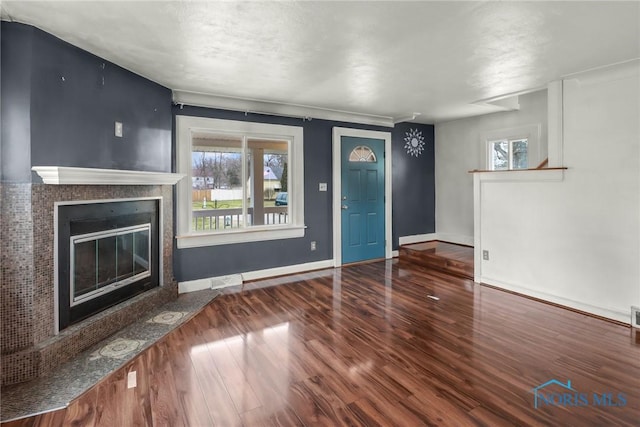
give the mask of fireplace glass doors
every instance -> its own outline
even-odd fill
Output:
[[[160,285],[161,236],[160,227],[160,198],[132,199],[59,204],[57,208],[57,257],[58,331],[62,330],[99,312]]]
[[[127,227],[119,229],[81,235],[71,237],[71,279],[70,306],[77,304],[147,277],[151,275],[150,267],[151,241],[150,237],[151,227],[150,223],[139,226]]]

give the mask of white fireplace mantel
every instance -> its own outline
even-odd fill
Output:
[[[108,169],[52,166],[35,166],[31,169],[40,176],[45,184],[60,185],[173,185],[186,176],[185,174],[141,171]]]

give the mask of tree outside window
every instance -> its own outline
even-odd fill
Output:
[[[518,139],[516,140],[506,140],[492,141],[489,145],[491,162],[490,167],[491,170],[501,170],[526,169],[529,167],[528,162],[528,139]]]

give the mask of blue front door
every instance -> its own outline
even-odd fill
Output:
[[[342,193],[341,197],[342,263],[348,263],[385,257],[385,199],[384,140],[365,138],[341,136],[341,182]]]

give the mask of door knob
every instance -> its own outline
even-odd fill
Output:
[[[348,206],[347,205],[343,205],[342,204],[341,209],[346,210],[348,209]]]

